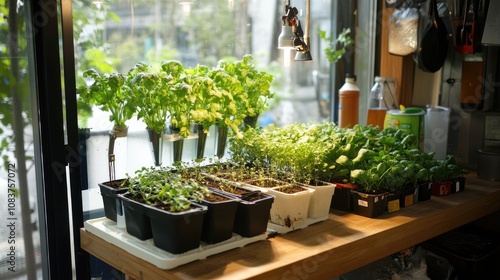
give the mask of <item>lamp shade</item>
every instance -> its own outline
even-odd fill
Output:
[[[304,50],[306,51],[297,51],[294,60],[297,61],[311,61],[312,59],[312,58],[311,54],[309,50]]]
[[[278,42],[278,48],[280,49],[284,49],[288,48],[290,49],[294,49],[294,40],[295,36],[293,32],[292,31],[292,27],[290,26],[283,25],[281,34],[279,35]]]

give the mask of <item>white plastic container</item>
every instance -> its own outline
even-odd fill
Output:
[[[442,160],[446,158],[447,150],[448,138],[448,134],[449,116],[450,112],[449,108],[438,106],[427,106],[427,111],[425,117],[425,129],[424,152],[435,152],[434,159],[438,160]]]

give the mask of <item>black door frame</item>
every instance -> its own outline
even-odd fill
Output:
[[[27,37],[31,38],[34,59],[33,68],[36,111],[33,116],[35,140],[39,141],[39,148],[36,155],[40,160],[39,174],[42,181],[38,188],[42,198],[38,206],[43,209],[44,217],[40,224],[42,243],[42,252],[47,256],[45,276],[49,279],[73,279],[72,259],[75,259],[77,279],[88,279],[88,255],[79,247],[80,237],[79,230],[83,225],[83,217],[79,168],[80,159],[77,148],[78,138],[75,79],[72,24],[71,0],[44,0],[40,1],[25,1],[29,25]],[[61,70],[60,45],[61,39],[63,43],[64,92],[62,87]],[[66,168],[69,164],[70,172],[71,211],[69,207]],[[58,27],[61,20],[63,38],[59,38]],[[74,244],[75,256],[70,253]],[[73,226],[73,245],[71,235],[71,226]],[[58,6],[62,13],[59,19]],[[64,142],[67,134],[67,144]]]

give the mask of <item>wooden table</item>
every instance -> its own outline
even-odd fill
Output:
[[[86,251],[135,279],[293,279],[328,279],[348,272],[401,250],[417,244],[448,231],[500,210],[500,182],[477,179],[475,174],[471,174],[467,179],[465,190],[451,195],[438,197],[434,196],[428,201],[421,202],[395,212],[372,219],[340,211],[331,211],[329,219],[306,228],[253,243],[246,246],[228,251],[169,270],[162,270],[151,264],[128,253],[81,228],[81,247]]]

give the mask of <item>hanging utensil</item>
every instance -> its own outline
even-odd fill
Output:
[[[474,0],[465,0],[463,12],[462,19],[462,24],[458,26],[459,30],[459,36],[457,36],[456,41],[455,47],[458,52],[465,54],[474,54],[474,40],[475,22],[476,18]]]
[[[429,0],[428,2],[424,3],[420,10],[419,25],[419,39],[417,51],[414,54],[414,60],[420,69],[426,72],[431,72],[433,73],[439,70],[443,65],[447,55],[448,47],[448,32],[445,25],[438,12],[436,0]]]

